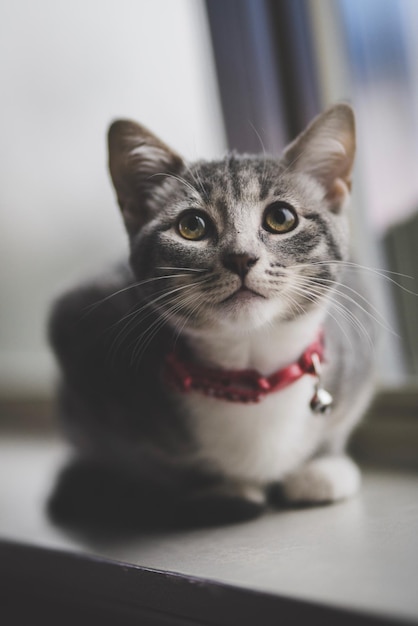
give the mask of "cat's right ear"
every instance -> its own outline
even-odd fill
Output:
[[[117,120],[110,127],[108,133],[109,167],[111,176],[128,233],[135,234],[150,218],[156,203],[155,198],[156,190],[166,175],[178,173],[184,166],[182,158],[167,146],[146,128],[132,121],[126,120]]]
[[[353,109],[347,104],[341,103],[333,106],[315,118],[311,123],[285,150],[283,160],[288,169],[310,175],[323,186],[330,210],[337,213],[344,207],[349,197],[351,189],[351,178],[355,153],[355,121]]]

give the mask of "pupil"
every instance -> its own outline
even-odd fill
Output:
[[[205,220],[200,215],[194,214],[190,214],[182,217],[178,225],[179,231],[185,238],[197,240],[202,238],[206,233],[207,226]]]
[[[275,221],[281,224],[285,223],[287,219],[286,213],[284,209],[277,209],[276,212],[275,217]]]
[[[278,234],[288,232],[297,226],[297,219],[292,207],[283,206],[284,202],[279,201],[271,204],[268,208],[264,218],[263,227],[268,231]]]

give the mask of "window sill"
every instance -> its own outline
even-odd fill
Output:
[[[67,533],[51,524],[45,515],[44,506],[57,471],[65,462],[68,450],[45,426],[42,436],[26,436],[16,428],[14,434],[5,432],[0,440],[0,564],[2,616],[9,608],[11,623],[73,624],[76,620],[125,625],[140,623],[152,625],[191,624],[254,624],[301,623],[308,620],[312,624],[418,624],[418,600],[415,592],[418,575],[418,473],[414,470],[418,454],[416,407],[413,396],[407,409],[398,408],[395,431],[401,431],[399,420],[410,429],[395,445],[391,422],[395,423],[387,401],[376,405],[352,444],[370,460],[370,450],[387,450],[371,459],[381,469],[365,470],[363,490],[357,498],[334,506],[299,510],[272,511],[254,521],[217,528],[166,532],[147,532],[136,536],[90,537]],[[394,463],[383,467],[389,459]]]

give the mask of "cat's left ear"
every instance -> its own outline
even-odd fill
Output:
[[[353,109],[348,104],[337,104],[315,118],[311,123],[286,149],[283,156],[284,163],[289,170],[308,174],[314,178],[324,187],[329,208],[336,213],[340,211],[347,202],[351,189],[351,178],[355,153],[355,119]]]
[[[158,188],[161,184],[165,176],[178,173],[184,166],[183,159],[146,128],[130,120],[118,120],[111,125],[108,132],[109,166],[111,176],[128,233],[135,234],[152,216],[158,197]]]

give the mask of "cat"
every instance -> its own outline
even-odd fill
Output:
[[[148,511],[141,498],[144,493],[164,515],[203,521],[251,518],[265,509],[274,484],[280,486],[281,497],[290,504],[322,504],[349,498],[360,489],[360,469],[344,452],[348,437],[367,407],[373,391],[373,365],[369,339],[373,334],[371,314],[350,260],[350,245],[348,209],[355,148],[355,118],[350,105],[337,104],[315,118],[278,158],[231,154],[220,160],[187,163],[150,131],[135,122],[122,120],[112,123],[108,136],[110,172],[129,239],[130,260],[62,296],[54,305],[49,326],[51,342],[62,370],[60,413],[69,436],[78,451],[78,463],[62,475],[50,508],[56,511],[89,507],[101,514],[98,492],[116,516],[123,509],[121,492],[131,504],[124,512],[139,521]]]

